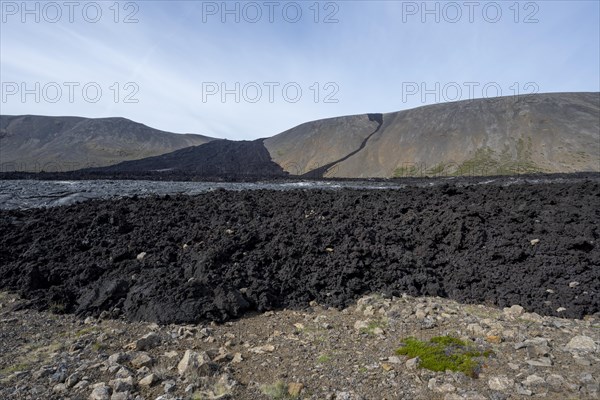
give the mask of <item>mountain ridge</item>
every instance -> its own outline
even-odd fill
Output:
[[[500,175],[530,173],[600,172],[600,92],[569,93],[550,93],[468,100],[430,105],[384,114],[362,114],[329,118],[303,123],[272,137],[248,141],[217,140],[204,136],[175,134],[150,128],[125,119],[113,118],[93,120],[106,125],[96,129],[107,131],[110,124],[136,125],[125,144],[109,149],[122,157],[109,165],[97,165],[84,171],[139,173],[165,171],[203,176],[228,175],[259,176],[264,173],[266,177],[287,176],[318,178],[382,178],[414,176],[479,175]],[[144,157],[127,153],[133,139],[144,144],[148,132],[163,138],[185,138],[178,149],[166,151],[166,146],[154,145],[154,154]],[[95,130],[89,127],[76,130],[80,147],[98,146],[96,140],[85,141]],[[6,118],[44,118],[32,116],[0,116],[0,140],[6,141],[9,133]],[[77,126],[81,122],[79,117],[60,117],[62,125]],[[156,148],[163,152],[156,155]],[[64,138],[55,142],[64,143]]]
[[[133,159],[139,159],[171,152],[182,148],[206,143],[215,139],[207,136],[191,134],[177,134],[152,128],[140,123],[121,117],[90,118],[71,116],[0,115],[0,168],[2,172],[21,170],[37,172],[41,170],[52,171],[67,171],[90,167],[102,167]]]

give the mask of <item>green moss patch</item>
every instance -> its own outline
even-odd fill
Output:
[[[449,336],[439,336],[431,339],[427,342],[421,341],[413,337],[409,337],[403,341],[403,346],[396,351],[397,354],[407,356],[410,358],[419,357],[420,361],[420,367],[435,371],[444,371],[448,370],[462,373],[476,379],[485,358],[489,357],[492,353],[491,351],[485,351],[481,352],[472,346],[457,338]]]

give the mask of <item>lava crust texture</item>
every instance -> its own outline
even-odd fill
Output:
[[[95,316],[104,315],[165,323],[182,323],[237,318],[248,312],[283,308],[306,307],[310,300],[341,308],[367,293],[443,296],[463,302],[494,304],[501,307],[520,303],[526,310],[542,314],[576,318],[599,312],[600,294],[599,205],[600,184],[587,182],[500,186],[495,185],[411,187],[401,190],[364,190],[216,191],[196,196],[173,196],[94,201],[58,208],[0,212],[1,247],[0,288],[17,291],[29,300],[28,307]]]

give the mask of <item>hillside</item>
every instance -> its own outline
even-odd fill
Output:
[[[205,136],[186,134],[178,134],[157,130],[136,122],[122,118],[103,118],[93,119],[76,117],[24,116],[15,116],[1,115],[0,120],[0,172],[20,170],[37,172],[41,170],[50,171],[64,171],[111,165],[124,161],[149,157],[171,152],[182,148],[205,143],[213,139]]]
[[[551,93],[517,97],[513,96],[438,104],[386,114],[367,114],[325,119],[305,123],[270,138],[248,141],[217,140],[197,135],[180,135],[156,130],[122,118],[90,119],[67,117],[3,116],[0,120],[0,163],[3,171],[24,170],[36,171],[83,170],[102,174],[127,172],[126,177],[146,173],[203,178],[219,176],[293,176],[317,178],[385,178],[415,176],[481,175],[507,175],[529,173],[600,172],[600,93]]]
[[[290,173],[302,175],[333,162],[331,166],[321,174],[327,177],[392,177],[430,175],[485,175],[542,172],[550,173],[584,171],[600,171],[600,93],[555,93],[524,96],[473,100],[433,105],[382,115],[383,123],[378,132],[374,133],[378,123],[370,120],[367,115],[343,117],[306,123],[264,141],[273,159]],[[356,152],[363,140],[368,137],[364,147]]]

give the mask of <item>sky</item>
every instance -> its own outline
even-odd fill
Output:
[[[600,91],[600,1],[589,1],[267,1],[105,1],[41,2],[1,1],[0,46],[1,114],[71,115],[89,117],[125,117],[158,129],[246,141],[270,136],[315,119],[372,112],[391,112],[442,102],[543,92]]]

